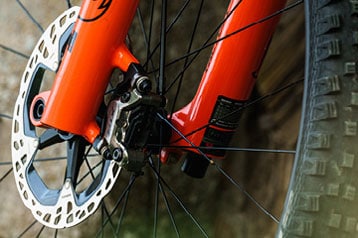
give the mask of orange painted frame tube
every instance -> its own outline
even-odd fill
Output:
[[[235,129],[230,118],[220,118],[220,116],[225,117],[225,113],[229,113],[239,107],[241,102],[247,101],[250,96],[259,70],[269,44],[276,26],[279,20],[279,16],[271,17],[262,23],[262,20],[284,8],[287,0],[272,0],[268,1],[256,0],[240,1],[242,0],[231,0],[227,14],[228,20],[224,23],[217,39],[225,39],[215,44],[211,58],[204,73],[200,84],[196,94],[192,101],[186,106],[172,115],[172,122],[174,126],[192,142],[195,146],[221,146],[226,139],[232,135]],[[188,147],[193,146],[189,144],[177,134],[173,133],[170,145],[175,146]],[[162,161],[165,161],[169,153],[174,151],[167,150],[162,152]],[[218,158],[223,156],[215,154],[210,157]],[[231,34],[241,29],[245,29],[236,34]],[[256,22],[261,22],[251,27],[250,25]],[[196,153],[196,148],[191,150]]]
[[[130,52],[127,48],[125,42],[126,37],[136,11],[139,0],[120,0],[97,1],[85,0],[82,4],[78,19],[75,24],[70,44],[63,58],[45,107],[41,120],[41,124],[85,137],[91,144],[100,133],[100,129],[96,121],[96,116],[100,106],[113,69],[117,67],[125,72],[131,63],[138,63],[138,61]]]

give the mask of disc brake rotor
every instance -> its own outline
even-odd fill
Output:
[[[41,141],[44,136],[45,132],[41,134],[37,128],[31,123],[30,116],[30,110],[31,102],[40,91],[44,80],[44,72],[49,71],[56,72],[59,66],[64,48],[71,35],[71,31],[78,15],[79,9],[77,6],[66,11],[55,20],[47,29],[41,37],[30,58],[22,78],[19,94],[15,106],[12,133],[12,160],[17,188],[24,204],[29,208],[36,219],[43,224],[49,227],[56,228],[63,228],[73,226],[81,222],[94,213],[101,201],[108,193],[112,188],[121,170],[120,166],[114,161],[100,161],[102,167],[97,170],[97,174],[90,172],[92,176],[92,182],[79,193],[76,189],[76,181],[67,176],[69,170],[78,168],[79,164],[73,167],[73,158],[78,163],[82,163],[84,158],[75,158],[85,156],[84,152],[80,153],[70,151],[76,151],[76,147],[70,149],[67,147],[67,157],[66,179],[61,181],[61,185],[55,189],[48,186],[45,182],[41,174],[37,169],[41,164],[38,160],[39,154],[46,146],[46,150],[57,143],[70,143],[67,139],[56,135],[56,130],[48,129],[56,140],[45,145],[41,145]],[[77,144],[72,139],[70,148]],[[86,144],[80,142],[81,145]],[[79,150],[85,151],[83,148]]]

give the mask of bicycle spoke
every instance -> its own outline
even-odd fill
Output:
[[[151,163],[149,163],[150,167],[154,173],[163,185],[164,185],[171,195],[176,201],[186,214],[192,221],[197,227],[200,231],[205,237],[209,237],[202,226],[198,221],[186,207],[182,201],[179,197],[174,191],[166,182],[162,177]]]
[[[149,58],[150,52],[150,47],[152,35],[153,22],[154,6],[154,1],[152,1],[151,11],[150,18],[149,28],[148,33],[148,37],[147,35],[143,18],[140,7],[137,8],[137,16],[139,23],[143,36],[144,45],[146,49],[146,59],[148,59],[148,64],[144,66],[146,71],[148,71],[148,65],[150,62],[150,66],[153,70],[155,68],[154,63],[152,58]],[[157,78],[156,76],[153,78]]]
[[[72,181],[77,181],[76,186],[80,184],[89,174],[94,182],[97,178],[96,178],[94,173],[93,172],[94,169],[98,167],[103,163],[101,162],[100,162],[96,165],[93,167],[92,168],[87,158],[90,151],[92,147],[90,146],[87,150],[82,157],[82,159],[85,163],[89,171],[81,178],[80,177],[79,182],[77,178]],[[111,219],[110,215],[106,206],[105,203],[102,203],[101,208],[102,206],[102,216],[104,212],[106,216],[107,216],[111,227],[113,232],[115,232],[114,224],[113,223]]]
[[[45,226],[43,225],[40,230],[36,236],[38,238],[39,238],[41,234],[45,228]]]
[[[157,237],[158,218],[159,208],[159,197],[160,183],[158,178],[156,181],[155,187],[156,189],[155,193],[154,210],[154,214],[153,231],[153,236],[154,238]],[[160,163],[158,160],[157,169],[158,173],[162,172],[161,171],[161,168]],[[149,161],[151,164],[152,160],[151,157],[149,156]],[[161,149],[161,147],[158,148]]]
[[[278,224],[279,223],[279,219],[277,218],[264,207],[249,193],[245,190],[243,186],[241,185],[236,181],[228,174],[218,165],[215,162],[214,164],[215,168],[229,180],[234,186],[248,197],[264,214],[270,218],[276,223]]]
[[[171,208],[166,194],[162,184],[159,179],[158,185],[159,183],[159,186],[163,199],[165,203],[166,209],[170,218],[172,225],[174,229],[175,233],[177,237],[180,237],[180,234],[174,217],[174,213],[173,213]]]
[[[87,159],[86,157],[85,162],[86,163],[88,168],[89,168],[89,171],[83,175],[80,179],[78,179],[76,186],[77,186],[87,178],[87,176],[91,175],[93,179],[94,177],[93,170],[97,169],[98,168],[102,165],[102,161],[98,162],[94,167],[93,165],[91,169],[90,166],[90,165]]]
[[[136,175],[132,175],[129,182],[127,186],[124,190],[121,195],[118,199],[112,211],[108,216],[106,220],[104,220],[100,229],[97,233],[96,237],[100,237],[99,236],[103,231],[105,227],[109,221],[109,220],[113,215],[116,211],[123,200],[124,199],[127,192],[127,191],[131,190],[132,187],[136,179]]]
[[[192,32],[188,47],[186,53],[189,53],[191,51],[194,40],[195,34],[196,36],[198,24],[200,19],[203,7],[204,2],[205,1],[201,0],[197,16],[195,20],[194,26]],[[178,80],[174,80],[179,82],[178,83],[178,84],[175,96],[173,100],[173,104],[170,113],[171,111],[171,116],[169,117],[172,117],[172,113],[173,113],[179,96],[179,92],[180,92],[184,76],[184,71],[181,72],[183,72],[180,76]],[[189,58],[186,58],[183,67],[183,69],[187,67]],[[168,90],[169,89],[166,89],[166,93]]]
[[[159,70],[159,77],[157,85],[157,93],[160,95],[164,95],[165,85],[165,74],[166,54],[166,48],[167,36],[166,32],[167,18],[167,0],[162,0],[161,21],[160,43],[160,49]]]
[[[180,10],[179,10],[177,14],[169,25],[166,30],[167,35],[179,19],[182,15],[185,10],[188,7],[191,0],[186,0],[186,2],[182,4],[182,6]],[[210,41],[215,36],[217,32],[220,28],[230,16],[239,5],[241,4],[242,0],[241,0],[234,6],[232,11],[228,13],[227,14],[223,21],[218,25],[207,40],[204,44],[204,45]],[[149,58],[150,60],[158,48],[160,47],[161,42],[159,41],[152,51],[144,65],[147,65],[148,61]],[[165,65],[168,66],[169,64]],[[154,70],[157,71],[158,69]]]
[[[31,57],[14,49],[6,46],[2,44],[0,44],[0,48],[4,49],[4,50],[12,53],[28,60]],[[7,118],[11,116],[3,115],[2,113],[2,117],[6,117]],[[13,119],[11,118],[13,117],[9,118],[9,119]]]
[[[103,230],[104,224],[104,220],[105,220],[104,216],[104,212],[102,210],[101,215],[101,226]],[[101,232],[101,237],[103,238],[104,236],[104,234],[102,230]],[[95,237],[100,237],[98,235]]]
[[[24,6],[20,0],[16,0],[16,1],[22,9],[30,19],[37,28],[43,33],[44,31],[43,27],[40,24],[32,15],[25,6]]]
[[[298,6],[304,2],[304,0],[299,0],[287,6],[281,10],[274,13],[266,17],[255,22],[249,24],[227,35],[209,43],[209,41],[203,44],[200,48],[196,49],[189,53],[178,58],[173,60],[166,65],[167,67],[180,61],[184,60],[189,57],[193,56],[193,57],[188,65],[184,70],[186,70],[194,60],[202,51],[211,47],[217,43],[235,35],[250,28],[255,26],[256,25],[263,23],[288,11],[292,9],[293,8]],[[183,71],[179,73],[179,74],[183,73]]]
[[[7,166],[12,165],[12,162],[0,162],[0,166]]]
[[[113,235],[116,236],[116,230],[113,223],[112,218],[109,213],[107,208],[104,202],[103,202],[101,206],[102,212],[102,224],[103,228],[108,222],[109,224]],[[103,223],[104,219],[103,221],[104,214],[107,218],[107,221],[109,221],[105,224]]]
[[[186,0],[186,1],[182,6],[180,10],[179,10],[177,14],[169,25],[166,29],[165,33],[168,34],[175,24],[179,19],[180,17],[188,6],[191,0]],[[148,64],[148,60],[152,58],[155,52],[160,48],[160,43],[161,45],[160,39],[159,41],[150,53],[150,50],[147,55],[147,61],[142,65],[146,66]],[[154,13],[154,2],[153,0],[152,10],[152,14]],[[153,19],[151,19],[151,27],[153,23]],[[149,40],[151,40],[151,37],[149,37]],[[151,17],[152,18],[154,16],[151,16]]]
[[[184,73],[190,66],[199,55],[201,51],[198,51],[194,54],[191,54],[191,52],[186,52],[186,55],[178,59],[176,59],[172,61],[168,64],[165,66],[169,66],[178,62],[185,59],[186,63],[185,63],[183,68],[178,74],[173,81],[166,90],[167,93],[173,85],[181,78],[182,78]],[[215,37],[222,26],[234,12],[240,5],[242,2],[242,0],[240,0],[234,7],[216,27],[211,33],[204,43],[202,45],[203,48],[206,45]],[[189,62],[188,60],[190,59],[188,58],[192,56],[193,55],[193,56]]]
[[[39,222],[37,220],[33,220],[35,221],[31,223],[18,237],[19,238],[23,237],[34,225],[35,227],[36,222],[37,223]]]
[[[230,116],[254,105],[265,100],[266,99],[274,96],[288,89],[297,85],[298,84],[303,83],[304,79],[300,79],[300,80],[295,81],[276,90],[263,96],[248,102],[241,107],[228,113],[217,119],[213,120],[206,124],[196,129],[185,135],[185,137],[188,137],[193,134],[204,129],[205,129],[211,125],[215,124],[218,121]],[[184,138],[179,139],[180,140]]]
[[[212,165],[225,177],[240,191],[248,197],[250,201],[254,203],[262,212],[270,218],[277,223],[279,223],[279,220],[264,207],[250,194],[246,191],[242,185],[241,185],[236,181],[229,175],[214,161],[207,156],[206,155],[202,150],[198,149],[197,148],[198,153],[199,153]],[[168,120],[158,113],[157,112],[157,116],[173,129],[175,133],[176,133],[189,144],[194,147],[196,146],[176,128],[171,124]]]
[[[148,39],[146,47],[146,57],[147,61],[150,60],[151,66],[153,68],[154,68],[154,64],[152,58],[150,57],[151,51],[151,45],[153,34],[152,35],[153,31],[154,14],[155,0],[152,0],[151,3],[150,19],[149,23],[148,38]],[[144,33],[145,35],[145,32]]]
[[[158,208],[158,203],[159,197],[158,199],[159,189],[161,193],[169,216],[173,227],[175,231],[177,237],[180,237],[180,234],[175,220],[174,215],[170,206],[169,201],[165,192],[163,186],[161,182],[158,178],[160,175],[160,169],[159,171],[157,167],[157,173],[154,173],[157,179],[157,185],[156,198],[155,203],[156,201],[155,213],[157,218]],[[157,231],[156,233],[157,227],[157,220],[155,219],[153,235],[153,237],[156,237]],[[152,168],[155,168],[155,165],[151,157],[149,157],[149,163],[150,163]],[[158,167],[160,167],[160,161],[158,161]]]
[[[132,190],[127,190],[129,191],[126,191],[124,202],[122,206],[121,212],[119,217],[117,226],[116,230],[116,234],[118,235],[120,231],[120,228],[123,222],[125,213],[126,211],[127,206],[130,192]]]
[[[256,22],[250,24],[231,33],[230,34],[211,42],[210,41],[215,34],[218,29],[217,29],[213,33],[203,45],[199,48],[178,58],[173,60],[165,66],[169,66],[183,60],[187,60],[189,57],[193,57],[191,59],[185,68],[180,72],[178,74],[175,78],[175,80],[170,85],[167,90],[168,91],[181,76],[189,67],[194,61],[199,54],[204,50],[210,47],[211,47],[217,43],[237,34],[254,26],[258,24],[260,24],[286,12],[291,9],[295,7],[296,7],[304,2],[304,0],[298,0],[298,1],[271,15]],[[226,17],[222,24],[225,22],[228,17]],[[235,7],[239,6],[237,4]]]
[[[0,179],[0,183],[4,181],[3,180],[13,171],[13,168],[10,168]]]
[[[149,144],[148,147],[156,147],[178,149],[199,149],[203,151],[221,150],[224,151],[243,152],[250,152],[263,153],[292,154],[292,155],[296,154],[296,150],[273,149],[269,149],[251,148],[229,147],[215,147],[195,146],[181,146],[163,145],[159,145]]]
[[[56,157],[52,158],[43,158],[34,160],[34,163],[42,162],[57,161],[61,160],[65,160],[68,158],[66,157]],[[76,186],[80,184],[86,177],[92,173],[93,176],[92,170],[93,170],[99,167],[102,163],[101,161],[94,166],[91,168],[93,169],[89,171],[80,178],[76,184]],[[0,182],[8,176],[13,170],[13,168],[11,168],[0,178]],[[12,164],[12,162],[0,162],[0,166],[11,166]],[[97,156],[95,155],[87,155],[86,157]],[[86,159],[85,161],[87,162],[88,160]],[[90,166],[89,164],[88,166]]]
[[[69,8],[73,7],[72,6],[71,1],[70,0],[66,0],[67,6]]]
[[[34,160],[34,163],[40,162],[44,162],[53,161],[64,160],[68,158],[63,156],[61,157],[46,158],[42,158]]]

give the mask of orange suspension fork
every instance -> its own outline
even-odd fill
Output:
[[[46,99],[44,112],[41,120],[41,124],[85,137],[89,142],[93,143],[95,139],[100,133],[100,129],[96,122],[96,116],[100,106],[113,69],[116,67],[125,72],[131,63],[138,63],[137,59],[130,53],[125,44],[127,33],[133,19],[139,0],[115,0],[99,1],[85,0],[82,4],[78,19],[75,24],[71,39],[57,74],[49,96],[43,95]]]
[[[218,39],[225,39],[215,44],[211,58],[203,75],[201,83],[193,100],[185,107],[172,115],[172,122],[176,128],[190,140],[195,146],[212,147],[219,147],[228,146],[232,135],[237,125],[239,114],[238,110],[249,98],[264,56],[275,28],[279,20],[278,16],[272,17],[264,21],[262,20],[284,8],[287,0],[269,0],[265,1],[259,0],[232,0],[229,6],[227,16],[227,20],[223,25],[219,34]],[[193,146],[174,132],[170,145],[188,147]],[[208,150],[202,149],[206,154],[213,158],[222,158],[224,155],[222,151]],[[162,153],[162,161],[165,161],[171,151],[168,149]],[[250,27],[249,26],[256,22],[261,22]],[[195,148],[190,151],[198,153]],[[232,34],[241,29],[237,34]]]

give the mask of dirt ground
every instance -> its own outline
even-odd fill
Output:
[[[179,187],[179,194],[186,195],[188,200],[192,202],[192,207],[197,208],[197,212],[208,221],[210,233],[213,237],[272,237],[277,225],[270,219],[264,216],[241,192],[234,188],[217,173],[209,174],[209,178],[198,182],[187,178],[178,181],[179,172],[174,172],[166,178],[175,186]],[[234,141],[242,147],[249,147],[256,143],[263,148],[275,148],[294,149],[296,141],[293,135],[297,134],[301,93],[299,89],[293,89],[279,95],[268,102],[262,103],[251,108],[246,112]],[[223,164],[223,168],[245,187],[252,195],[277,217],[280,215],[293,159],[292,155],[280,154],[264,155],[246,152],[247,153],[231,154]],[[285,15],[276,35],[272,47],[268,53],[268,60],[264,65],[260,75],[256,93],[260,95],[264,95],[273,90],[303,77],[304,49],[304,34],[302,9],[293,10],[292,15]],[[15,237],[35,221],[30,212],[22,203],[16,189],[10,163],[11,159],[10,143],[11,131],[11,120],[3,117],[0,120],[0,217],[0,238]],[[41,34],[37,26],[32,23],[16,1],[0,1],[0,44],[11,48],[25,55],[30,55],[33,48]],[[26,66],[28,59],[0,48],[0,114],[11,116],[16,98],[22,73]],[[22,2],[43,27],[47,26],[66,6],[65,1],[22,0]],[[147,186],[151,179],[142,179],[137,192],[133,192],[140,204],[133,205],[131,217],[147,216],[149,196],[147,192],[153,189],[153,185]],[[90,226],[95,226],[99,219],[95,218],[85,225],[65,232],[60,231],[57,237],[85,237]],[[123,237],[144,237],[135,232],[128,231]],[[53,231],[45,229],[41,237],[53,236]],[[36,232],[30,232],[25,237],[34,237]],[[190,191],[186,191],[191,185],[195,187]],[[38,224],[35,230],[42,228]],[[203,200],[209,201],[205,206]],[[289,22],[291,27],[285,27]],[[116,191],[112,196],[116,196]]]

